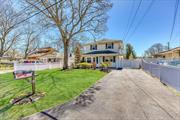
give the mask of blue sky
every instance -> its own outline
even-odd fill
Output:
[[[170,35],[173,21],[174,10],[175,0],[156,0],[151,8],[143,20],[140,25],[136,30],[134,34],[130,37],[131,33],[148,7],[151,1],[152,0],[143,0],[137,15],[134,21],[130,30],[128,39],[125,39],[125,43],[130,43],[133,45],[136,52],[138,56],[141,56],[144,52],[144,50],[148,49],[152,44],[157,43],[163,43],[165,46],[170,39]],[[138,5],[139,1],[140,0],[135,0],[134,4],[132,0],[112,0],[113,4],[113,8],[108,12],[109,18],[107,23],[108,29],[108,30],[103,37],[104,38],[119,39],[123,40],[123,34],[127,27],[129,16],[133,16],[134,12]],[[180,46],[180,4],[179,6],[178,12],[177,16],[176,23],[172,39],[170,42],[172,48],[173,47]],[[134,6],[133,8],[133,12],[131,13],[132,6]],[[130,21],[133,18],[131,17]]]

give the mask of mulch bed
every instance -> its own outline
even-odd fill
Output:
[[[35,102],[44,97],[45,95],[45,93],[40,92],[36,92],[38,93],[31,95],[33,94],[23,95],[19,96],[11,100],[10,103],[16,105],[30,104]]]

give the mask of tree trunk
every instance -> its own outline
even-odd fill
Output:
[[[68,69],[68,43],[66,42],[64,42],[64,59],[63,66],[63,70]]]
[[[27,59],[28,55],[29,54],[25,53],[24,58],[25,59]]]

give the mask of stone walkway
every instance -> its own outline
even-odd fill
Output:
[[[168,88],[160,83],[157,79],[151,77],[151,76],[140,70],[127,69],[120,71],[114,70],[106,76],[103,79],[98,85],[102,88],[94,93],[95,101],[91,104],[84,106],[76,105],[71,102],[64,105],[58,106],[46,111],[32,115],[23,119],[26,120],[84,120],[180,120],[180,97],[178,96]]]

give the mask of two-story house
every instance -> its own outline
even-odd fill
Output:
[[[97,67],[99,67],[102,62],[111,62],[111,67],[115,67],[118,68],[120,63],[119,63],[122,58],[123,60],[123,42],[120,40],[114,40],[105,39],[98,41],[91,43],[90,43],[83,45],[83,50],[82,61],[84,61],[90,63],[94,63],[92,62],[96,63]]]

